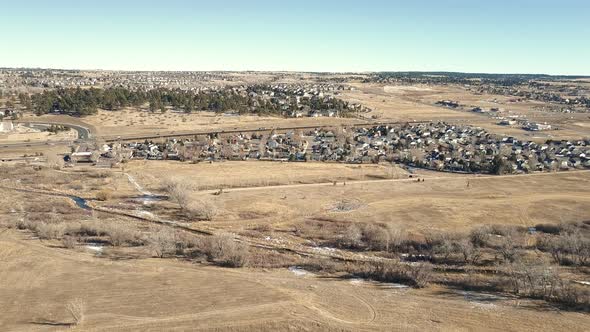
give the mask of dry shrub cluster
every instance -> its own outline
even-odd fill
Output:
[[[209,200],[204,198],[198,199],[191,198],[191,192],[193,191],[193,187],[186,183],[179,180],[169,179],[162,182],[162,186],[164,190],[169,196],[173,200],[177,202],[182,210],[188,218],[195,218],[203,220],[210,220],[214,218],[217,213],[217,207]]]
[[[418,264],[404,264],[395,260],[389,260],[385,261],[365,262],[352,265],[348,265],[348,273],[354,276],[371,279],[376,281],[398,283],[409,285],[416,288],[421,288],[426,287],[433,277],[433,270],[432,265],[424,263]]]
[[[400,230],[391,227],[373,224],[351,224],[337,240],[338,247],[365,250],[386,251],[394,250],[397,248],[403,243],[405,236]]]
[[[567,227],[559,226],[561,230],[558,234],[552,232],[540,236],[535,247],[544,252],[549,253],[555,262],[560,265],[590,266],[590,231],[586,224],[577,224],[577,226],[568,225]]]
[[[590,291],[576,285],[570,281],[561,277],[555,267],[536,261],[527,261],[524,260],[504,265],[505,278],[504,285],[505,290],[513,293],[519,296],[542,299],[547,301],[557,303],[569,307],[573,307],[584,310],[590,310]]]
[[[235,267],[242,267],[247,264],[249,256],[249,250],[248,246],[237,242],[232,234],[224,233],[207,238],[202,242],[201,251],[206,254],[211,261],[222,266]]]
[[[76,239],[83,237],[107,237],[107,241],[113,246],[134,245],[142,245],[146,242],[140,231],[128,225],[114,221],[102,222],[96,220],[84,222],[57,222],[35,221],[23,218],[16,223],[17,228],[23,230],[29,230],[36,234],[39,238],[49,240],[61,240],[65,247],[71,247],[75,246]]]
[[[362,201],[354,199],[342,199],[333,204],[331,208],[332,211],[337,212],[348,212],[356,210],[360,208],[364,205]]]
[[[111,199],[113,195],[113,193],[111,190],[107,189],[101,189],[96,195],[96,199],[100,201],[106,201]]]
[[[211,201],[203,199],[194,199],[189,201],[186,205],[184,209],[187,216],[192,219],[194,218],[204,220],[212,220],[218,212],[216,207]]]
[[[146,243],[154,255],[161,258],[170,255],[185,256],[190,258],[205,257],[209,261],[220,266],[233,267],[242,267],[249,263],[250,253],[249,247],[236,241],[235,236],[227,233],[206,237],[200,237],[181,231],[164,228],[165,229],[152,230],[147,238]]]

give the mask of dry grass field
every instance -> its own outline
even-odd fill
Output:
[[[125,165],[125,171],[131,174],[150,191],[157,191],[164,174],[169,178],[177,178],[186,183],[190,183],[197,190],[239,187],[251,187],[275,185],[284,185],[308,183],[327,183],[360,180],[404,178],[408,177],[407,172],[396,165],[381,164],[375,165],[353,165],[337,163],[304,163],[245,161],[246,162],[233,161],[209,163],[205,162],[193,164],[170,161],[153,162],[149,161],[135,161]]]
[[[387,285],[358,280],[340,280],[311,275],[298,276],[286,270],[261,271],[253,270],[236,270],[192,264],[170,259],[115,260],[98,257],[83,249],[67,250],[43,241],[35,240],[20,232],[9,230],[0,233],[1,279],[0,325],[4,331],[52,331],[71,330],[66,324],[72,320],[65,307],[73,299],[81,299],[85,302],[84,322],[73,330],[80,331],[181,331],[185,330],[222,331],[274,331],[281,330],[374,331],[378,330],[411,331],[435,330],[442,331],[472,330],[491,331],[523,331],[556,330],[583,331],[590,329],[590,319],[584,314],[529,308],[525,301],[517,308],[517,301],[509,299],[480,300],[477,295],[435,288],[422,290],[402,289]]]
[[[172,161],[132,160],[107,169],[85,164],[64,168],[51,161],[71,148],[65,145],[5,147],[0,153],[3,158],[35,154],[42,158],[38,161],[11,160],[0,168],[0,331],[388,331],[489,331],[590,330],[590,269],[590,254],[586,247],[590,233],[590,171],[577,171],[496,176],[459,174],[409,169],[389,164],[354,164],[299,162],[235,161],[190,163]],[[541,102],[512,102],[509,97],[473,94],[458,86],[405,86],[353,83],[355,90],[342,92],[341,98],[373,108],[356,119],[217,116],[207,113],[154,113],[128,109],[80,118],[50,115],[24,117],[31,121],[82,125],[99,138],[188,132],[302,126],[331,126],[369,121],[443,121],[480,126],[492,132],[529,140],[568,139],[590,136],[590,120],[587,114],[546,113]],[[436,101],[445,99],[456,100],[468,107],[496,107],[556,126],[561,130],[535,133],[494,124],[498,120],[471,112],[434,106]],[[319,79],[310,75],[243,74],[219,85]],[[522,285],[522,274],[539,282]],[[578,252],[555,252],[558,244]],[[551,294],[535,292],[540,284],[544,290],[551,284]]]
[[[207,112],[199,112],[190,114],[169,112],[152,114],[148,112],[134,109],[125,109],[118,112],[100,111],[95,115],[85,117],[79,120],[70,118],[60,117],[60,122],[78,124],[92,128],[97,136],[109,137],[113,138],[119,136],[171,134],[186,132],[202,132],[241,129],[245,131],[249,129],[302,126],[322,126],[353,123],[358,122],[353,119],[316,118],[301,118],[297,119],[276,117],[242,116],[235,116],[217,115]],[[32,117],[31,120],[40,121],[53,121],[55,116]]]
[[[56,134],[47,132],[43,132],[38,130],[34,130],[24,127],[18,126],[14,132],[0,134],[0,144],[3,144],[19,142],[46,142],[67,141],[71,141],[77,138],[77,134],[74,130],[62,131]]]
[[[84,320],[73,330],[98,331],[222,330],[228,331],[324,330],[328,331],[427,330],[451,331],[464,330],[515,331],[559,330],[583,331],[590,329],[590,319],[586,314],[551,310],[529,300],[435,286],[422,289],[401,288],[397,285],[358,279],[342,279],[295,269],[230,269],[177,258],[154,259],[143,249],[105,247],[105,251],[100,255],[83,243],[67,250],[60,241],[39,239],[24,231],[2,228],[0,232],[0,256],[2,260],[0,294],[1,326],[8,331],[57,331],[71,328],[72,317],[66,306],[77,298],[84,302]],[[363,180],[342,186],[305,184],[294,187],[230,189],[217,198],[223,202],[223,213],[207,224],[211,227],[229,229],[236,232],[269,219],[276,222],[269,235],[279,237],[285,225],[320,217],[352,222],[356,220],[387,222],[418,232],[430,229],[466,229],[480,223],[497,223],[527,225],[548,221],[588,219],[590,176],[585,172],[518,177],[492,178],[470,178],[470,190],[465,189],[466,178],[425,175],[426,182],[417,183],[407,180]],[[4,222],[19,217],[17,201],[38,207],[53,206],[53,213],[65,213],[61,220],[87,220],[69,199],[15,191],[0,189]],[[61,191],[84,192],[105,179],[122,194],[135,190],[120,173],[115,172],[109,178],[90,180],[82,190],[63,182]],[[329,204],[342,195],[358,197],[364,204],[356,212],[338,213],[328,211]],[[142,229],[149,227],[137,220],[98,214],[99,221],[123,223]],[[206,173],[207,165],[180,165],[176,174],[184,174],[190,180],[189,166]],[[350,171],[341,166],[331,168],[327,164],[319,169],[344,176]],[[240,163],[217,166],[228,168],[227,177],[243,177],[230,169],[248,167]],[[53,178],[53,170],[33,177],[39,182]],[[305,177],[304,165],[300,170],[302,182],[313,182],[316,176]],[[130,164],[127,171],[132,172],[145,166]],[[267,166],[280,172],[281,164]],[[40,183],[32,183],[34,188],[43,188]],[[194,195],[211,195],[209,190]],[[148,228],[148,232],[158,232],[158,228]],[[9,181],[2,181],[2,187],[9,186]],[[166,165],[170,173],[175,167]],[[310,174],[318,171],[310,166]]]
[[[249,188],[256,182],[244,183],[244,189],[228,189],[218,196],[212,196],[213,191],[195,191],[193,195],[211,197],[222,207],[222,212],[211,224],[222,228],[231,226],[233,230],[250,228],[259,223],[269,223],[282,229],[303,223],[307,220],[329,220],[347,223],[362,222],[387,224],[413,232],[422,232],[428,230],[459,230],[466,232],[476,226],[486,224],[506,224],[530,227],[540,223],[563,222],[581,220],[590,220],[590,210],[584,207],[590,206],[590,171],[498,177],[449,175],[430,172],[418,176],[426,180],[419,183],[400,174],[399,179],[388,180],[369,175],[353,177],[345,175],[351,172],[341,165],[345,173],[334,167],[330,171],[334,180],[347,176],[346,186],[341,180],[335,186],[330,182],[322,184],[296,184],[300,182],[310,182],[311,177],[304,181],[292,179],[292,185],[279,185],[259,180],[259,187]],[[230,171],[231,167],[242,168],[239,164],[228,164],[222,179],[218,178],[219,184],[238,183],[245,181],[238,171]],[[341,200],[358,200],[358,208],[344,213],[332,211],[332,207]],[[196,167],[194,174],[169,171],[183,182],[192,182],[198,187],[200,173]],[[387,175],[385,165],[373,166],[373,172],[380,170]],[[299,171],[301,177],[306,172]]]
[[[190,164],[167,162],[130,162],[121,169],[96,170],[89,166],[66,170],[41,169],[36,171],[27,166],[3,168],[4,177],[0,183],[2,226],[0,232],[1,281],[0,326],[9,331],[57,331],[61,330],[102,331],[216,330],[231,331],[288,330],[365,331],[380,330],[512,330],[516,331],[557,330],[587,331],[590,327],[588,314],[559,310],[541,301],[446,286],[441,282],[419,289],[354,277],[344,272],[331,273],[327,268],[336,262],[318,261],[296,252],[271,248],[299,246],[330,253],[330,239],[348,225],[357,223],[387,225],[416,237],[434,231],[467,232],[479,225],[498,224],[519,226],[588,220],[590,172],[574,172],[496,177],[417,172],[410,179],[405,171],[386,165],[301,164],[238,162]],[[209,238],[200,232],[231,232],[250,245],[250,263],[241,269],[222,268],[205,256],[190,254],[190,246],[159,256],[152,242],[155,235],[165,236],[176,223],[156,223],[129,215],[147,214],[181,222],[174,236],[188,243]],[[189,197],[214,203],[217,212],[210,221],[184,220],[174,200],[144,202],[134,199],[147,191],[163,195],[162,183],[171,177],[189,186]],[[60,194],[82,196],[100,210],[90,212],[78,208],[71,199]],[[75,325],[71,307],[82,302],[82,319]],[[335,209],[341,201],[353,202],[346,211]],[[569,269],[582,281],[586,274]],[[440,274],[437,280],[444,280],[452,275]],[[365,255],[350,251],[351,258]]]

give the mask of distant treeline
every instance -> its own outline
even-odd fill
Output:
[[[557,76],[542,74],[499,74],[477,73],[445,72],[380,72],[371,76],[367,81],[383,81],[394,80],[412,83],[464,84],[471,84],[477,81],[484,83],[495,83],[493,84],[508,86],[526,83],[532,80],[558,80],[571,79],[590,78],[587,76],[569,76],[561,75]]]
[[[282,98],[274,98],[255,94],[241,93],[229,88],[218,91],[186,91],[178,89],[156,89],[147,91],[131,90],[123,88],[91,89],[70,88],[66,89],[49,90],[32,96],[33,111],[38,115],[57,111],[76,116],[83,116],[96,113],[98,109],[114,111],[127,107],[142,107],[147,106],[150,111],[166,111],[168,107],[189,113],[194,111],[229,112],[235,112],[241,114],[284,115],[306,106],[314,110],[335,109],[343,111],[348,110],[348,103],[333,98],[329,100],[317,97],[299,98],[299,102],[296,102],[295,96],[282,95]],[[261,92],[262,86],[247,90]]]

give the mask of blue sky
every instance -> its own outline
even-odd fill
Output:
[[[67,1],[0,0],[0,28],[1,34],[0,67],[22,67],[153,70],[279,70],[302,71],[448,71],[511,73],[590,74],[590,0],[484,0],[418,0],[414,1],[378,0],[351,1],[345,0],[291,0],[207,1],[169,0],[165,1],[135,0]]]

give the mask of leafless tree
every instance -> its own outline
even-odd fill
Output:
[[[176,237],[174,231],[167,229],[165,229],[160,231],[156,231],[151,234],[148,239],[148,246],[153,253],[158,257],[162,258],[168,254],[174,253],[176,248]]]

